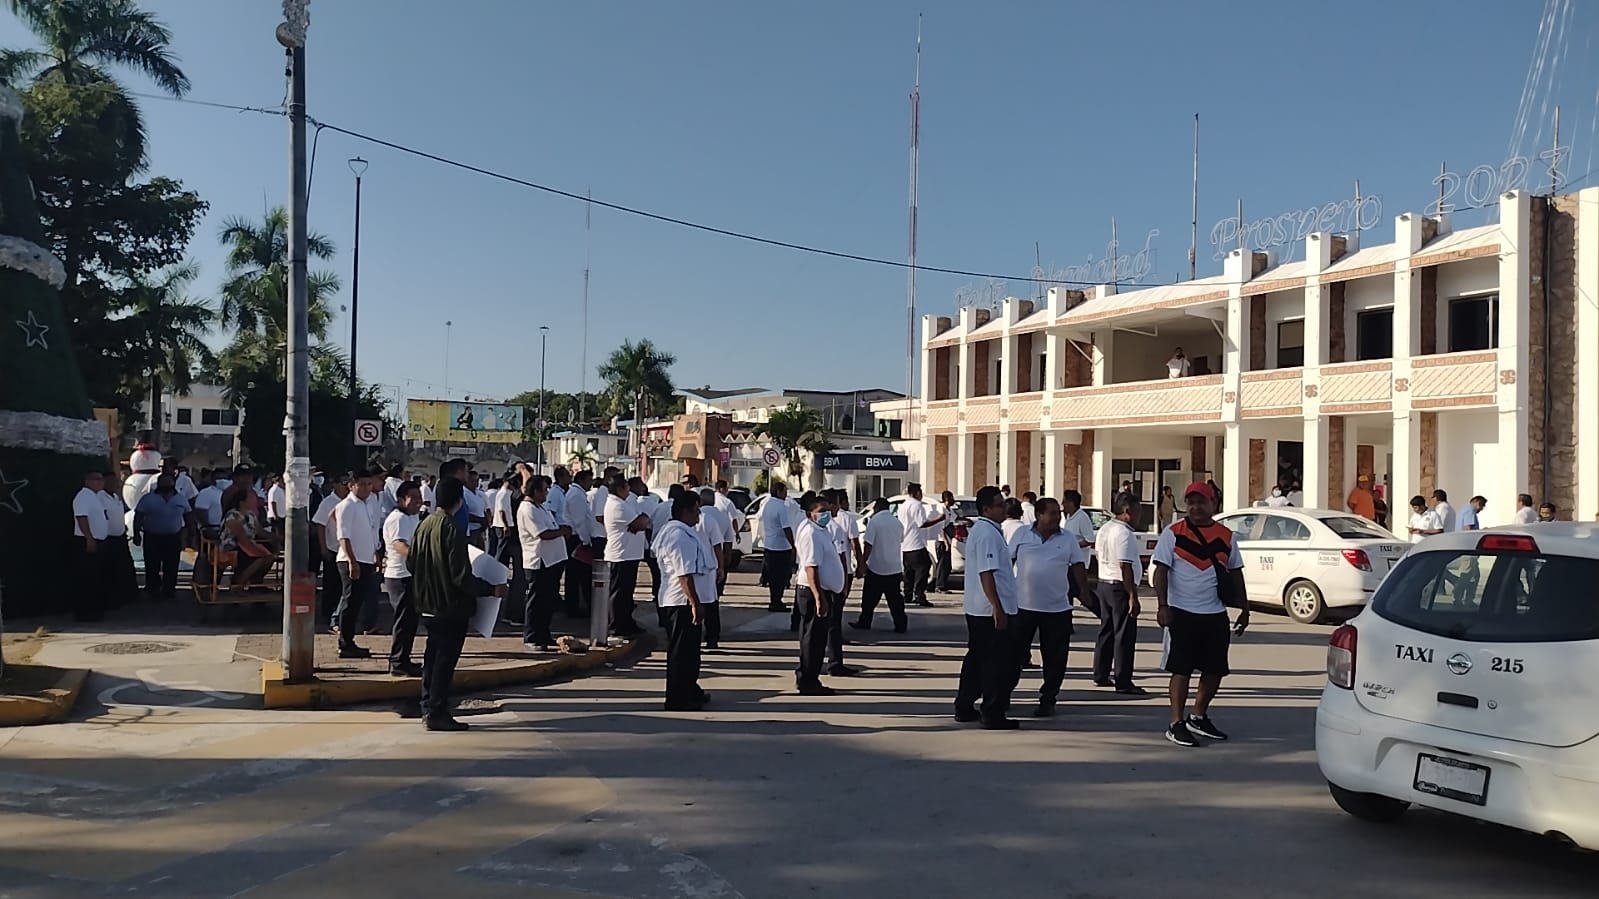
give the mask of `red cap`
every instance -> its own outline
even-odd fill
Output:
[[[1195,493],[1199,493],[1212,499],[1213,503],[1220,500],[1207,482],[1197,481],[1190,484],[1183,493],[1184,498]]]

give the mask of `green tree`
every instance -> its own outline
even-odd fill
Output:
[[[136,278],[125,294],[130,304],[128,321],[137,343],[130,347],[129,360],[141,362],[149,384],[152,442],[160,447],[162,434],[161,399],[164,388],[169,385],[178,396],[188,394],[196,369],[214,367],[214,356],[205,339],[215,319],[215,312],[210,303],[188,297],[187,290],[198,274],[194,265],[184,265],[169,271],[158,279]]]
[[[597,370],[607,387],[607,394],[613,414],[623,414],[630,410],[637,422],[642,422],[651,407],[661,410],[671,409],[674,399],[674,385],[669,370],[676,361],[675,355],[657,349],[647,338],[637,342],[625,341]]]
[[[545,439],[560,431],[578,429],[592,424],[598,418],[600,397],[590,393],[564,393],[548,390],[544,391],[544,418],[547,423],[541,434],[537,423],[540,397],[540,391],[530,390],[518,394],[507,400],[508,404],[522,406],[525,410],[523,436],[525,442],[533,443]],[[589,420],[580,422],[577,417],[580,406]]]
[[[803,466],[799,458],[799,451],[803,449],[816,453],[827,452],[834,448],[829,439],[825,422],[819,412],[798,402],[792,402],[786,407],[772,411],[768,421],[757,428],[757,433],[769,438],[787,456],[789,473],[796,476],[803,475]]]
[[[232,341],[218,356],[217,373],[229,397],[237,403],[248,391],[250,383],[282,380],[285,376],[289,323],[288,284],[289,280],[287,212],[281,207],[270,209],[260,222],[239,218],[229,219],[222,227],[221,240],[228,247],[227,278],[221,289],[219,322],[236,330]],[[309,273],[308,322],[310,335],[318,341],[325,341],[332,316],[329,300],[339,288],[338,276],[327,272]],[[310,234],[306,244],[311,257],[325,260],[334,256],[334,245],[325,236]],[[313,366],[326,370],[331,347],[312,346]]]
[[[599,455],[594,449],[587,445],[580,445],[571,452],[567,461],[574,472],[586,469],[592,470],[598,465]]]
[[[0,81],[16,85],[31,81],[34,86],[49,84],[94,90],[105,98],[96,120],[104,135],[116,145],[131,171],[142,168],[145,158],[145,134],[140,110],[127,90],[113,77],[113,69],[128,69],[142,74],[163,91],[177,98],[187,94],[190,84],[170,50],[171,32],[158,20],[130,0],[7,0],[8,6],[21,23],[31,31],[42,46],[36,49],[0,49]]]

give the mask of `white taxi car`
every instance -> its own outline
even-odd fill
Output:
[[[1317,713],[1317,761],[1338,806],[1357,818],[1385,823],[1415,804],[1548,836],[1599,851],[1599,598],[1599,525],[1552,523],[1437,535],[1422,542],[1397,565],[1364,612],[1332,634],[1327,660],[1328,678]]]
[[[1365,606],[1391,567],[1410,550],[1411,545],[1366,519],[1346,512],[1313,509],[1256,507],[1223,515],[1216,518],[1234,531],[1245,563],[1246,589],[1250,603],[1283,607],[1289,616],[1302,623],[1315,623],[1330,609]]]

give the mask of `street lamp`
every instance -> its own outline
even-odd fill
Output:
[[[350,307],[350,360],[348,386],[348,411],[352,437],[354,424],[358,416],[357,405],[357,358],[359,284],[360,270],[360,233],[362,180],[369,163],[359,156],[348,160],[349,167],[355,177],[355,213],[352,285]],[[353,470],[362,468],[361,449],[352,443]]]
[[[545,385],[547,337],[550,329],[548,326],[540,326],[541,343],[539,396],[537,417],[538,449],[538,471],[542,475],[545,463],[544,439],[545,415]]]

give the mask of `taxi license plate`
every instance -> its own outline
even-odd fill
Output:
[[[1485,806],[1491,768],[1466,762],[1457,759],[1426,754],[1419,754],[1413,787],[1420,792],[1481,806]]]

